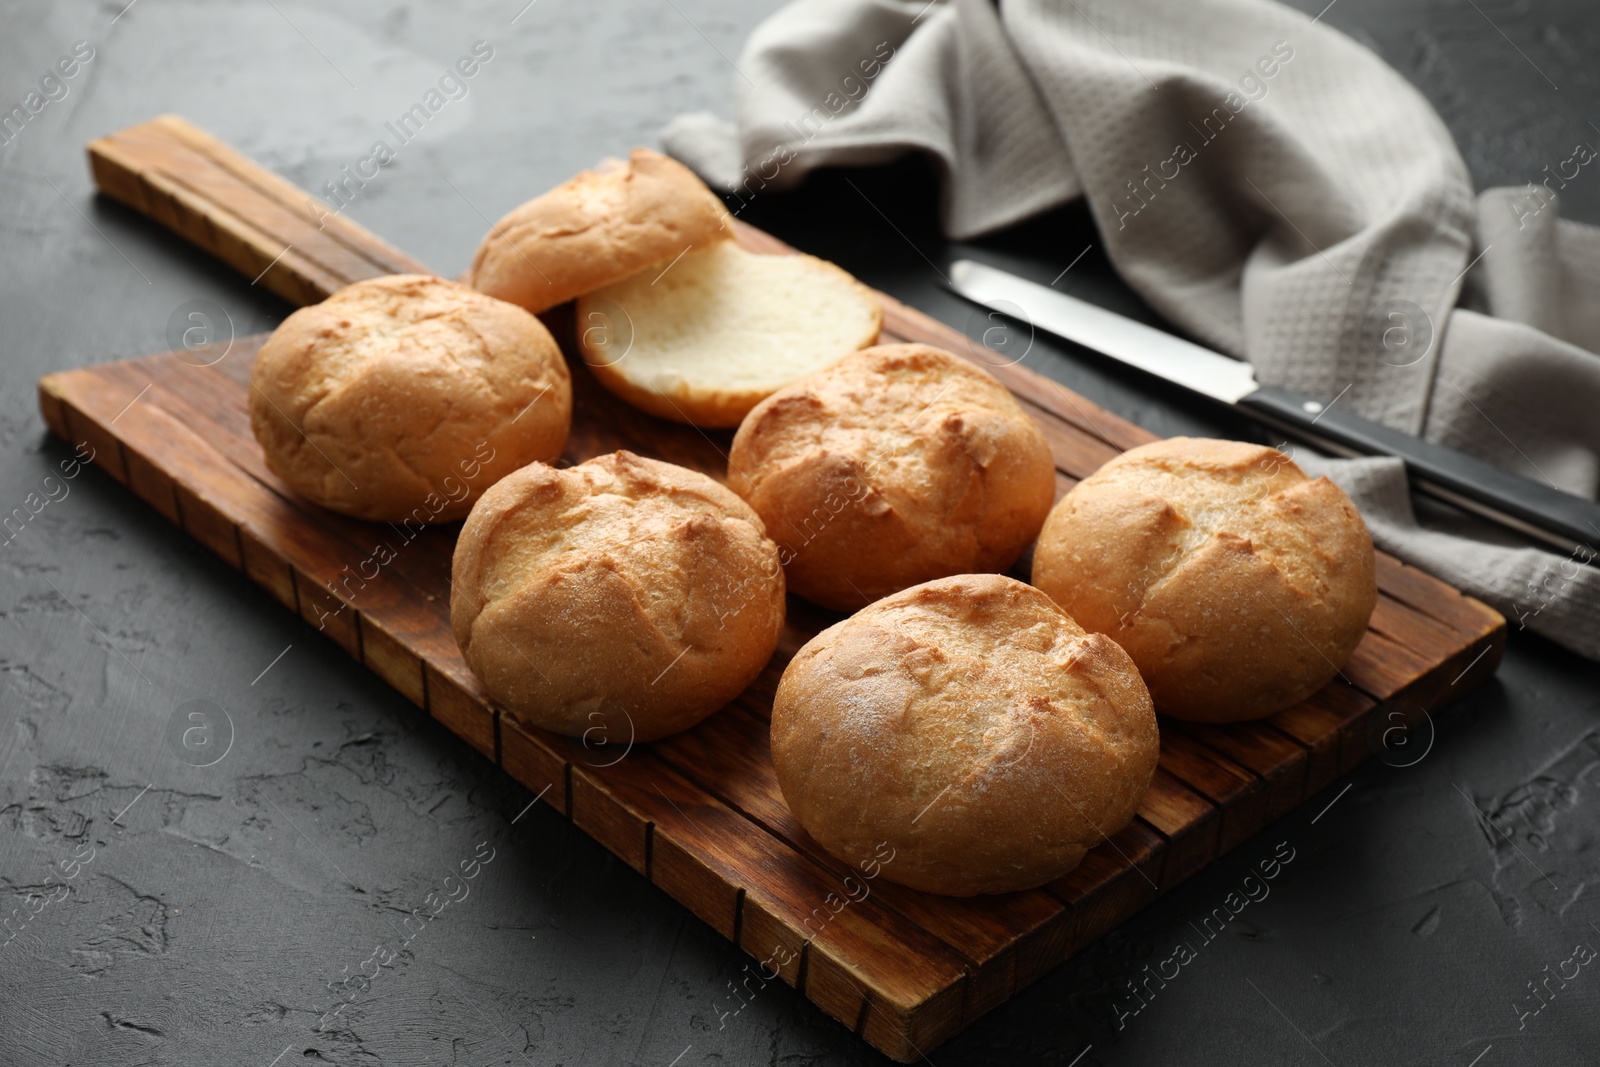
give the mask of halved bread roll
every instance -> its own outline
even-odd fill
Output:
[[[467,280],[475,289],[538,313],[696,247],[729,240],[733,232],[726,209],[719,198],[691,171],[677,161],[640,147],[626,161],[610,160],[517,207],[498,221],[479,246]]]
[[[605,387],[648,413],[702,427],[735,427],[754,406],[784,386],[876,341],[883,311],[869,289],[836,265],[808,255],[766,255],[750,253],[731,242],[720,242],[658,264],[578,299],[577,332],[582,356]]]

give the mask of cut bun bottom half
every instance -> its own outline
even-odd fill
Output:
[[[877,341],[883,313],[872,292],[841,268],[810,255],[766,255],[747,252],[729,239],[652,267],[578,299],[576,323],[580,352],[604,387],[647,413],[705,428],[735,428],[752,408],[782,387]]]

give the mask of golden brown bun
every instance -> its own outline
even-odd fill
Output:
[[[765,255],[748,252],[732,242],[721,242],[649,269],[579,299],[576,309],[580,350],[601,383],[628,402],[652,414],[702,427],[735,428],[754,406],[780,388],[878,340],[883,312],[872,291],[834,264],[807,255]]]
[[[775,547],[752,510],[724,487],[699,472],[620,451],[563,470],[535,463],[500,480],[474,507],[457,542],[453,562],[452,625],[464,657],[496,702],[524,723],[575,736],[599,737],[609,743],[654,739],[688,728],[729,702],[755,678],[773,653],[785,615],[784,582]]]
[[[531,461],[556,458],[565,446],[571,414],[570,376],[558,347],[546,328],[530,313],[456,283],[424,275],[393,275],[355,283],[286,318],[261,349],[252,372],[249,408],[252,429],[271,469],[301,495],[321,506],[363,519],[424,524],[459,520],[491,484]]]
[[[1159,755],[1159,736],[1149,695],[1129,657],[1112,640],[1086,632],[1040,591],[1003,575],[960,575],[929,582],[877,602],[819,634],[801,649],[782,676],[772,714],[772,756],[782,793],[799,822],[831,854],[852,865],[877,860],[884,878],[919,889],[958,896],[1023,890],[1055,880],[1076,867],[1086,851],[1127,825],[1147,789]]]
[[[1138,447],[1110,461],[1071,491],[1053,510],[1035,548],[1032,580],[1086,628],[1112,637],[1132,654],[1161,712],[1193,721],[1226,722],[1265,717],[1312,695],[1338,673],[1362,637],[1376,602],[1373,545],[1365,525],[1346,494],[1326,478],[1310,480],[1290,459],[1274,449],[1240,442],[1175,438]]]
[[[637,147],[625,164],[614,160],[581,174],[511,211],[496,223],[478,249],[467,280],[474,288],[537,313],[695,248],[732,236],[732,229],[723,202],[687,167],[654,151]]]
[[[755,407],[739,428],[730,453],[729,485],[755,508],[781,546],[790,590],[828,608],[851,610],[918,583],[955,573],[1005,570],[1036,536],[1054,498],[1054,464],[1042,432],[1004,387],[972,363],[925,344],[900,344],[863,349],[783,389]]]

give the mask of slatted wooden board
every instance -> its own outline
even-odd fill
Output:
[[[776,788],[767,741],[771,698],[783,668],[798,647],[836,617],[792,597],[779,651],[757,682],[733,704],[688,733],[647,745],[580,743],[522,727],[493,706],[460,657],[448,626],[448,581],[455,526],[410,538],[395,527],[350,520],[299,501],[266,469],[248,427],[245,396],[259,337],[240,339],[212,366],[215,351],[157,355],[50,375],[39,383],[44,421],[66,443],[88,442],[104,471],[328,637],[682,904],[872,1045],[901,1062],[918,1057],[1369,756],[1370,722],[1403,702],[1435,710],[1494,673],[1505,640],[1506,622],[1498,613],[1386,555],[1378,556],[1381,602],[1344,676],[1304,703],[1261,722],[1218,728],[1163,722],[1159,769],[1135,820],[1067,877],[1035,891],[968,900],[935,897],[875,879],[866,898],[846,904],[845,868],[820,850],[795,823]],[[184,235],[296,303],[313,302],[346,282],[421,266],[343,218],[315,219],[306,194],[185,123],[167,117],[91,144],[91,164],[100,189]],[[723,477],[729,433],[704,433],[646,416],[614,399],[574,358],[574,429],[563,459],[574,463],[621,446]],[[1045,429],[1064,491],[1111,456],[1152,436],[1025,369],[990,366]],[[885,340],[920,340],[972,355],[966,338],[884,295]],[[742,225],[737,238],[755,251],[786,253],[777,240]],[[559,311],[546,319],[571,353],[571,325]],[[371,579],[372,559],[380,545],[395,557]]]

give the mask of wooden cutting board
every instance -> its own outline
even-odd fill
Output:
[[[873,1046],[902,1062],[914,1060],[1369,756],[1390,715],[1441,708],[1495,672],[1507,627],[1497,612],[1389,556],[1378,554],[1379,603],[1367,634],[1339,679],[1302,704],[1259,722],[1219,728],[1163,722],[1160,766],[1135,820],[1062,880],[1034,891],[966,901],[923,894],[854,872],[826,855],[793,820],[776,786],[767,743],[771,698],[784,666],[802,643],[838,617],[792,597],[779,651],[759,679],[732,705],[685,734],[646,745],[600,736],[577,742],[520,726],[494,706],[458,654],[448,620],[448,582],[456,526],[411,535],[393,526],[355,521],[299,501],[265,466],[247,425],[247,382],[261,336],[220,349],[170,353],[53,374],[40,381],[40,403],[47,426],[69,444],[88,443],[100,468],[313,626],[754,958],[750,990],[775,973]],[[167,117],[111,135],[89,146],[99,189],[167,226],[297,304],[312,304],[350,281],[426,268],[340,216],[316,217],[313,198],[181,120]],[[574,413],[567,463],[623,447],[723,477],[730,437],[653,419],[614,399],[573,357]],[[1063,492],[1117,453],[1153,436],[1033,373],[983,359],[1038,421],[1051,444]],[[882,294],[885,341],[923,341],[981,359],[967,338]],[[781,254],[791,249],[742,224],[737,239],[751,250]],[[545,317],[571,353],[570,310]]]

